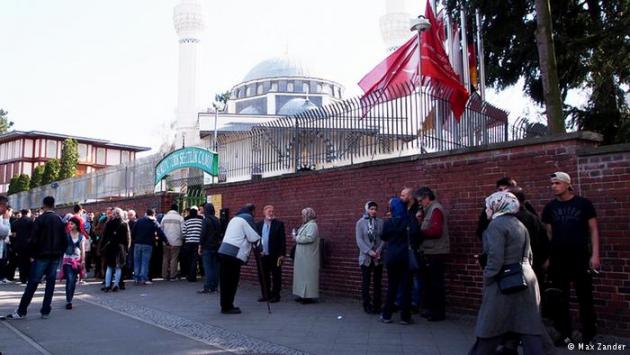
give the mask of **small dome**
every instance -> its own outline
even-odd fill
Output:
[[[279,77],[311,77],[312,75],[309,69],[304,66],[300,61],[293,58],[285,57],[277,57],[262,61],[253,67],[244,78],[242,82]]]
[[[292,115],[296,115],[305,111],[318,108],[317,106],[307,99],[301,98],[295,98],[290,100],[279,109],[278,114],[281,115],[285,115],[289,116]]]
[[[249,106],[239,112],[240,114],[257,115],[261,114],[259,110],[253,106]]]

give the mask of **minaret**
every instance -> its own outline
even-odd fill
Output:
[[[405,11],[405,4],[404,0],[386,0],[386,14],[380,18],[380,27],[382,36],[388,53],[395,50],[411,37],[412,33],[410,31],[410,20],[412,19],[412,15]]]
[[[199,134],[197,97],[198,93],[197,81],[198,71],[197,65],[200,36],[204,28],[204,21],[202,7],[198,0],[180,0],[179,4],[174,8],[173,21],[175,29],[179,39],[179,60],[178,93],[176,120],[176,135],[175,148],[181,148],[183,142],[186,146],[193,146],[198,145],[200,141]]]

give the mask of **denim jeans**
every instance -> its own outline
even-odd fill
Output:
[[[65,287],[66,295],[66,302],[71,304],[74,295],[77,279],[78,274],[78,270],[73,269],[71,265],[65,264],[63,266],[63,270],[64,276],[66,280],[66,289]]]
[[[112,276],[114,276],[114,278],[113,282],[114,286],[119,286],[120,281],[121,277],[122,271],[120,267],[113,268],[113,267],[108,266],[106,271],[105,282],[105,287],[109,288],[112,284]]]
[[[26,288],[22,297],[20,303],[17,313],[24,317],[27,313],[27,309],[31,302],[34,294],[41,280],[43,275],[46,275],[46,284],[44,297],[42,307],[40,313],[46,315],[51,312],[51,306],[56,280],[57,269],[59,262],[58,257],[53,259],[36,259],[32,264],[30,276]]]
[[[203,250],[202,254],[202,258],[203,266],[205,273],[205,277],[204,290],[217,290],[218,286],[218,269],[219,267],[218,252],[209,250]]]
[[[149,245],[141,244],[135,244],[134,249],[134,279],[138,282],[144,282],[148,281],[149,268],[153,246]]]

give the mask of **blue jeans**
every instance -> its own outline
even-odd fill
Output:
[[[135,244],[134,249],[134,279],[138,282],[143,282],[148,281],[149,269],[150,262],[153,246],[149,245],[141,244]]]
[[[53,259],[36,259],[32,264],[30,276],[25,290],[20,302],[17,312],[19,315],[24,316],[27,314],[27,309],[31,302],[34,294],[41,280],[43,275],[46,275],[46,284],[44,297],[42,307],[40,313],[46,315],[51,312],[51,304],[55,286],[57,269],[59,262],[58,257]]]
[[[63,270],[64,276],[66,280],[66,302],[71,304],[74,295],[77,279],[78,274],[78,270],[73,269],[71,265],[65,264],[63,266]]]
[[[210,290],[215,291],[218,287],[218,269],[219,267],[218,252],[209,250],[203,250],[202,255],[202,259],[205,276],[204,290]]]
[[[109,288],[111,286],[112,282],[112,273],[114,277],[114,278],[113,282],[114,286],[119,286],[119,284],[121,277],[122,271],[120,267],[113,268],[113,267],[108,266],[106,271],[105,282],[105,287]]]

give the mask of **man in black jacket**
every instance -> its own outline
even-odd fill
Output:
[[[218,270],[219,266],[218,253],[218,249],[222,241],[223,234],[221,230],[221,225],[218,219],[215,215],[215,209],[212,203],[206,203],[203,208],[205,215],[202,225],[202,230],[198,250],[198,254],[202,257],[202,261],[205,274],[205,282],[202,290],[197,293],[204,294],[213,293],[217,291],[218,285]]]
[[[261,258],[264,284],[267,288],[266,295],[270,295],[269,301],[272,303],[279,302],[282,282],[282,272],[281,268],[286,252],[286,239],[284,223],[276,219],[274,213],[274,207],[270,205],[263,207],[264,219],[256,224],[258,234],[262,236],[261,240],[263,249]],[[267,301],[264,294],[258,301],[263,302]]]
[[[136,284],[152,284],[149,280],[149,267],[155,238],[160,238],[164,243],[168,243],[165,235],[159,226],[155,218],[155,211],[152,209],[148,209],[145,216],[136,222],[132,230],[132,234],[134,237],[134,277]]]
[[[27,282],[30,274],[31,265],[30,256],[28,252],[28,242],[31,235],[34,223],[31,217],[31,212],[27,209],[23,209],[21,212],[21,218],[14,222],[13,229],[12,231],[15,233],[14,245],[13,246],[16,253],[19,272],[20,281],[23,285]]]
[[[41,280],[43,275],[46,275],[46,285],[42,308],[40,312],[43,319],[47,319],[51,310],[51,304],[55,286],[57,269],[60,259],[67,247],[67,237],[64,224],[61,218],[53,210],[55,201],[52,196],[48,196],[43,199],[43,206],[44,212],[34,221],[31,237],[28,244],[31,256],[34,260],[29,280],[16,312],[5,317],[7,319],[21,319],[25,317],[33,296]],[[2,205],[6,206],[6,197],[0,197],[0,210],[2,210]]]

